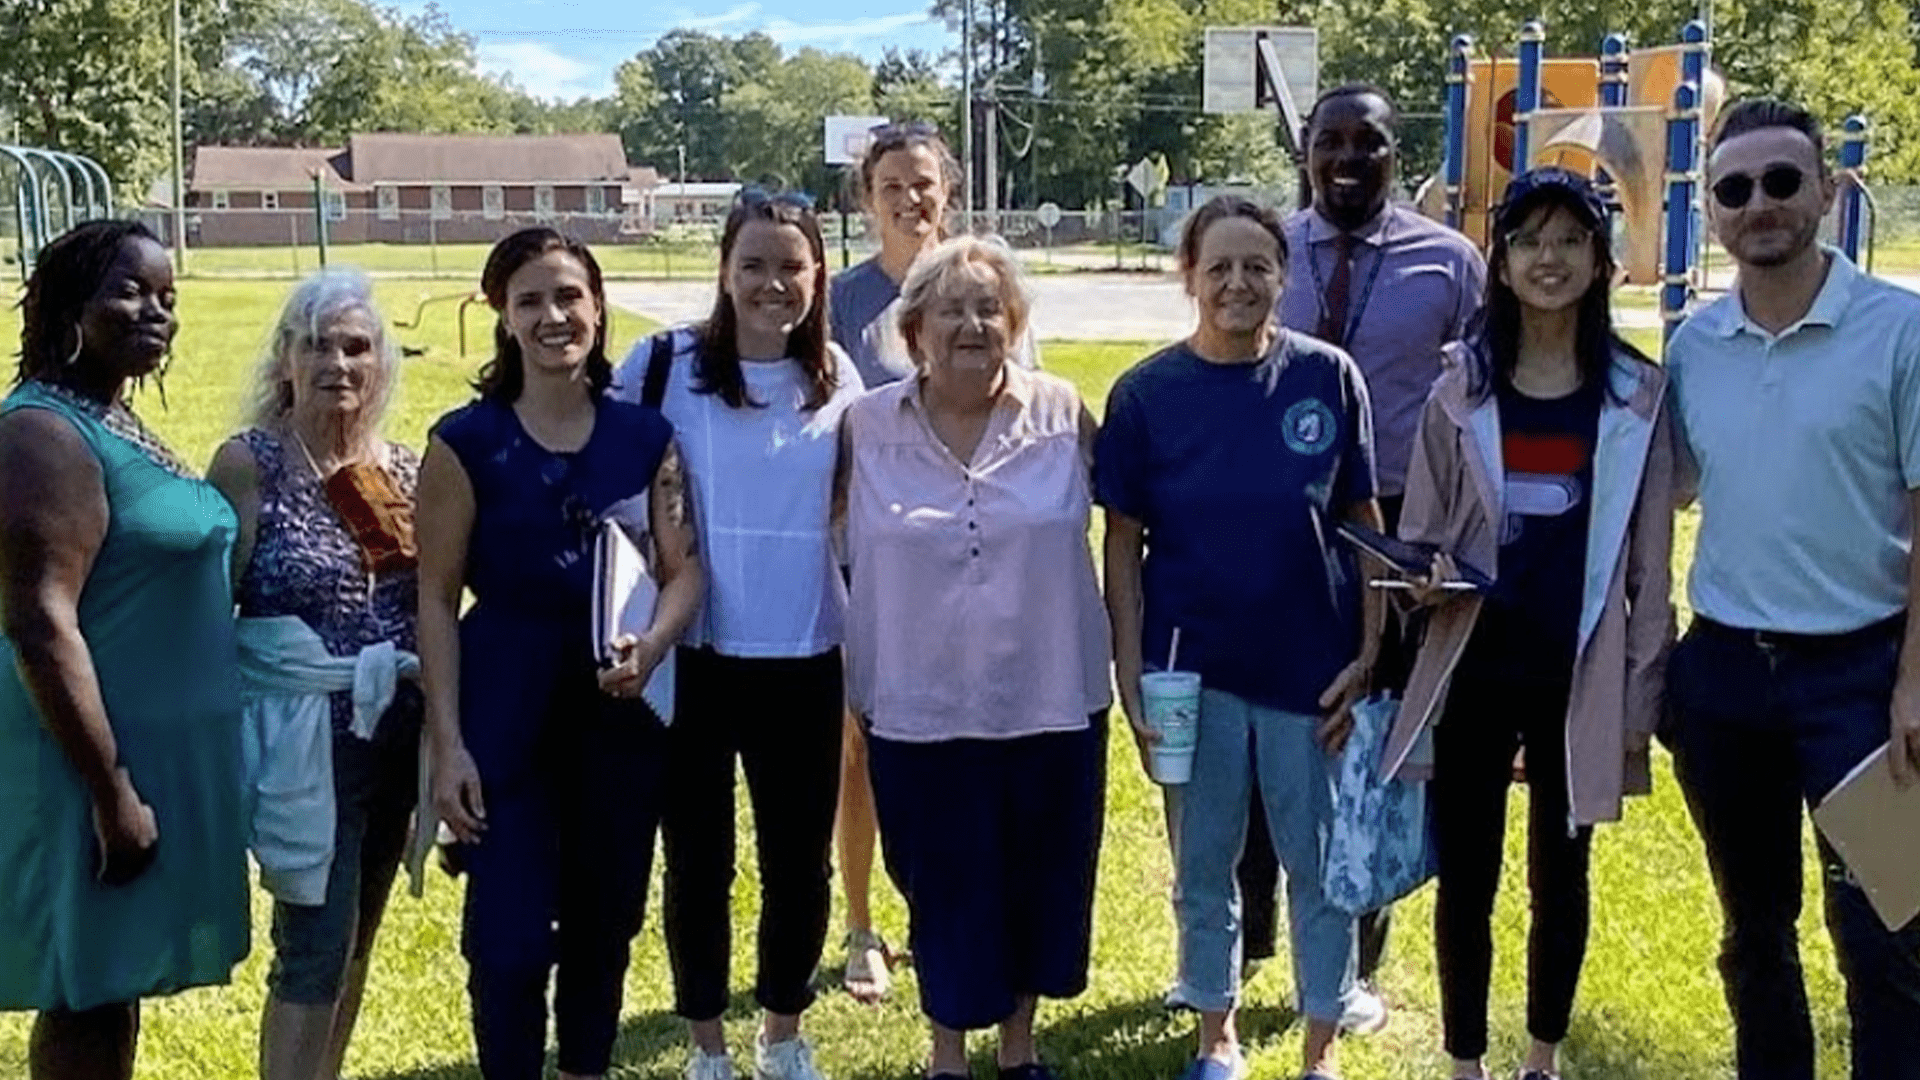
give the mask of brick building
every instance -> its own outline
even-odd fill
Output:
[[[541,222],[556,223],[589,241],[606,241],[647,228],[656,173],[629,167],[617,135],[450,135],[368,134],[352,136],[344,149],[197,147],[188,183],[189,243],[205,246],[272,245],[312,242],[316,226],[316,177],[332,240],[343,243],[492,242],[515,228]]]

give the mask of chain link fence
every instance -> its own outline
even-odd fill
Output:
[[[717,271],[717,251],[722,219],[709,217],[654,224],[615,214],[506,214],[352,211],[326,222],[327,260],[382,276],[475,281],[491,244],[520,228],[543,223],[590,242],[609,277],[647,279],[710,279]],[[1034,272],[1105,271],[1168,272],[1174,268],[1171,250],[1188,201],[1206,196],[1207,191],[1170,191],[1167,206],[1141,210],[1068,210],[1044,217],[1036,210],[977,211],[960,222],[975,232],[1001,234]],[[195,209],[187,214],[184,272],[193,277],[287,279],[302,277],[321,266],[320,223],[312,210]],[[1867,223],[1875,247],[1873,267],[1883,273],[1920,275],[1920,186],[1873,185]],[[870,256],[877,245],[862,214],[825,211],[821,218],[830,266],[835,270]],[[0,278],[22,281],[28,270],[21,262],[16,208],[0,202]],[[149,208],[137,213],[160,236],[170,239],[172,219],[166,210]],[[1247,193],[1285,209],[1295,205],[1291,186]],[[1725,254],[1714,250],[1707,258],[1718,267],[1727,267]]]

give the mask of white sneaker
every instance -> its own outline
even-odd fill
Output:
[[[685,1080],[734,1080],[735,1073],[730,1056],[726,1053],[709,1054],[696,1047],[692,1052],[684,1071]]]
[[[1357,985],[1347,999],[1338,1022],[1340,1032],[1357,1036],[1369,1036],[1377,1033],[1385,1027],[1388,1019],[1388,1010],[1382,999],[1367,986]]]
[[[812,1061],[811,1045],[800,1036],[769,1045],[762,1034],[756,1036],[754,1072],[755,1080],[824,1080]]]

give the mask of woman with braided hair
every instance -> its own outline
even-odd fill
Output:
[[[248,882],[241,808],[240,713],[228,561],[237,523],[225,499],[149,432],[125,401],[129,385],[161,372],[175,331],[173,275],[166,252],[151,232],[132,222],[88,222],[43,249],[25,295],[18,385],[0,406],[0,879],[0,1009],[38,1009],[29,1058],[33,1080],[123,1080],[131,1076],[141,998],[224,981],[249,948]]]

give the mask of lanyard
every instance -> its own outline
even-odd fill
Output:
[[[1376,246],[1378,250],[1374,263],[1364,284],[1357,304],[1352,306],[1340,340],[1332,343],[1343,349],[1347,348],[1367,306],[1385,260],[1389,238],[1386,231],[1388,223],[1383,221],[1380,235]],[[1319,314],[1323,321],[1328,312],[1326,288],[1311,239],[1311,221],[1303,225],[1301,246],[1305,248],[1307,260],[1314,283]]]

